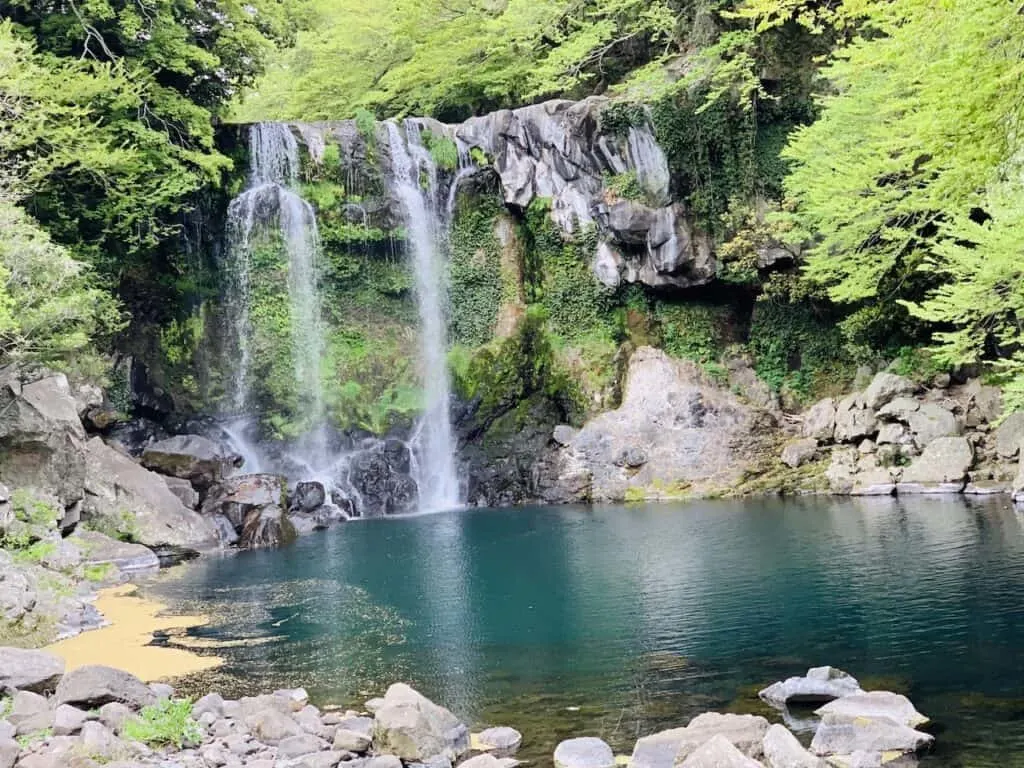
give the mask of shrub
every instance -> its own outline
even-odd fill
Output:
[[[181,750],[187,745],[201,742],[203,734],[199,725],[192,717],[192,703],[190,699],[171,700],[165,699],[155,704],[143,708],[137,718],[126,721],[124,725],[123,736],[127,739],[144,743],[153,746],[173,746]]]

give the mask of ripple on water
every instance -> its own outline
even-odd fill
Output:
[[[820,663],[842,666],[866,681],[906,692],[941,730],[933,766],[1009,765],[1024,749],[1021,709],[1015,699],[1024,687],[1024,522],[1003,500],[922,499],[820,499],[470,511],[399,520],[380,520],[308,537],[286,551],[249,553],[191,564],[154,587],[184,610],[210,614],[211,623],[188,634],[212,641],[250,639],[254,642],[216,649],[228,661],[212,680],[229,695],[283,685],[303,685],[321,704],[359,704],[394,680],[406,680],[478,725],[511,724],[524,732],[526,755],[546,761],[559,737],[599,734],[626,752],[637,735],[675,725],[708,708],[758,712],[757,688]]]

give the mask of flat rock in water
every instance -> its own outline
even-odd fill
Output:
[[[763,768],[762,764],[741,752],[728,738],[720,734],[712,737],[690,754],[681,764],[681,768]]]
[[[816,710],[816,714],[823,717],[830,715],[836,718],[844,718],[850,720],[857,718],[886,718],[911,728],[916,728],[929,722],[929,718],[918,711],[906,696],[885,691],[872,691],[852,695],[838,699]]]
[[[823,760],[807,751],[790,731],[782,725],[772,724],[765,735],[763,742],[764,757],[768,768],[827,768]]]
[[[5,647],[0,647],[0,691],[6,689],[25,690],[37,693],[46,693],[55,690],[64,672],[65,664],[62,659],[46,652]]]
[[[554,754],[554,762],[555,768],[615,768],[615,757],[609,745],[601,739],[594,737],[582,737],[562,741],[556,748]]]
[[[521,745],[522,741],[522,733],[510,727],[495,727],[486,729],[477,735],[476,739],[478,748],[487,750],[497,757],[505,757],[514,755]]]
[[[789,703],[823,703],[862,691],[857,680],[846,672],[829,666],[809,669],[805,677],[792,677],[780,682],[775,683],[759,692],[760,698],[774,706],[781,707]]]
[[[71,671],[65,675],[56,689],[55,700],[56,704],[70,704],[90,708],[99,707],[108,703],[119,702],[138,709],[156,702],[156,697],[146,684],[130,673],[109,667],[98,665],[87,665]]]
[[[762,717],[753,715],[723,714],[710,712],[694,717],[684,729],[675,758],[675,764],[683,763],[689,755],[713,737],[721,736],[747,757],[760,758],[763,754],[763,740],[769,726],[768,721]]]
[[[914,753],[930,745],[935,739],[931,736],[886,718],[857,718],[853,720],[834,715],[825,715],[822,720],[811,743],[811,751],[819,756],[849,755],[855,752],[881,752]]]
[[[459,768],[502,768],[502,764],[499,759],[488,753],[476,756],[459,764]]]

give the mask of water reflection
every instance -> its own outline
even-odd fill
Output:
[[[908,499],[797,500],[464,512],[409,519],[367,521],[303,540],[292,549],[203,561],[171,574],[158,590],[192,610],[212,608],[217,621],[202,631],[213,639],[276,638],[274,643],[219,651],[232,660],[216,683],[232,693],[279,685],[304,685],[320,702],[359,702],[394,680],[408,680],[455,711],[480,723],[522,725],[539,757],[562,735],[600,732],[625,749],[636,734],[678,723],[706,708],[756,708],[755,687],[823,662],[843,666],[861,677],[901,678],[920,708],[947,728],[942,765],[960,765],[963,745],[975,743],[980,725],[993,725],[1003,754],[1008,744],[1024,748],[1020,723],[997,706],[974,708],[963,701],[1003,702],[1024,690],[1024,532],[1021,518],[1004,500]],[[970,764],[985,764],[976,750]]]

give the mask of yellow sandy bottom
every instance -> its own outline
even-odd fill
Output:
[[[213,669],[224,662],[220,658],[195,654],[187,650],[150,645],[154,632],[186,629],[207,624],[206,616],[160,616],[167,606],[138,596],[136,585],[123,585],[101,591],[94,605],[111,624],[50,645],[45,650],[65,659],[67,671],[86,665],[99,664],[123,669],[148,682],[181,676]]]

